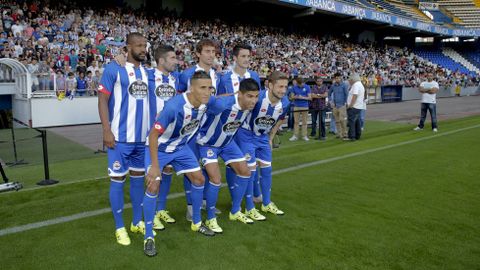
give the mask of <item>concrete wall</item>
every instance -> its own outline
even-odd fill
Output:
[[[75,98],[72,100],[66,99],[59,101],[53,98],[35,98],[31,99],[31,109],[32,127],[45,127],[69,125],[89,124],[94,123],[100,123],[98,112],[98,101],[97,97],[83,97],[79,98]]]
[[[417,88],[404,87],[403,89],[402,96],[402,101],[422,99],[421,98],[421,94],[419,93]],[[440,87],[438,94],[437,92],[437,97],[450,97],[455,96],[455,91],[454,87],[447,88],[445,87]],[[465,87],[467,88],[462,88],[460,94],[462,96],[467,96],[471,95],[480,94],[480,87]]]
[[[31,115],[30,105],[30,101],[28,99],[18,98],[14,96],[13,95],[12,102],[12,109],[13,117],[18,120],[26,124],[26,125],[30,125]],[[20,127],[24,127],[22,125],[14,121],[13,123],[16,128]]]

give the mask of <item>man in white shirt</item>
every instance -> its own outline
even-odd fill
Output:
[[[350,141],[354,141],[360,139],[361,135],[361,131],[360,112],[364,109],[365,89],[358,74],[355,73],[350,76],[349,81],[351,86],[348,94],[347,101],[347,105],[348,131],[348,137],[343,140]]]
[[[425,81],[420,84],[419,91],[422,95],[421,106],[421,117],[418,126],[413,129],[416,131],[423,130],[425,121],[427,114],[427,109],[430,113],[432,126],[432,132],[438,132],[436,113],[436,94],[439,89],[439,84],[433,80],[434,76],[433,73],[427,73],[427,81]]]

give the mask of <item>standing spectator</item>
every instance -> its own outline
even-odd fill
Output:
[[[76,96],[84,96],[87,90],[87,81],[85,77],[85,73],[81,72],[80,71],[79,76],[77,79],[77,83]]]
[[[310,103],[310,107],[312,118],[312,130],[310,135],[313,137],[316,137],[317,119],[319,124],[318,129],[319,127],[319,136],[316,140],[326,140],[326,113],[327,109],[326,102],[326,98],[328,95],[328,87],[323,84],[323,79],[317,76],[316,80],[316,84],[312,88],[312,100]]]
[[[50,68],[47,63],[43,62],[39,62],[41,63],[38,63],[38,77],[37,75],[39,82],[39,90],[51,90],[49,89],[50,81]]]
[[[32,85],[32,92],[38,90],[39,86],[39,82],[38,77],[39,68],[38,59],[36,58],[32,58],[31,63],[27,65],[27,68],[30,73],[31,73]]]
[[[364,128],[366,113],[368,101],[368,98],[365,98],[363,104],[364,105],[363,108],[360,113],[360,120],[361,130],[364,131]],[[367,96],[367,90],[365,93],[365,96]]]
[[[57,98],[62,101],[66,94],[67,84],[64,74],[62,70],[57,70],[56,83],[56,92]]]
[[[344,81],[343,83],[342,76],[339,72],[334,75],[334,81],[330,88],[328,96],[332,97],[331,106],[333,110],[333,115],[335,119],[336,129],[337,138],[347,138],[347,131],[345,117],[346,119],[346,108],[348,93],[348,87]]]
[[[66,87],[67,85],[66,92],[66,96],[74,96],[76,91],[77,85],[77,81],[75,77],[73,72],[69,72],[68,74],[68,78],[66,80]]]
[[[335,119],[333,113],[333,108],[331,104],[332,104],[331,100],[333,100],[333,94],[328,96],[328,101],[329,99],[328,105],[331,112],[329,127],[329,133],[336,135],[337,134],[336,125]]]
[[[358,74],[355,73],[350,76],[349,80],[351,85],[348,95],[347,101],[348,107],[347,106],[348,124],[349,129],[348,134],[348,138],[343,139],[353,141],[360,139],[361,135],[360,115],[361,111],[364,107],[365,89]]]
[[[85,79],[87,87],[87,94],[90,96],[94,96],[96,95],[96,91],[94,90],[98,89],[94,86],[96,86],[93,75],[91,71],[87,71],[87,75]]]
[[[293,131],[294,125],[294,115],[293,111],[294,107],[293,103],[293,99],[291,98],[290,97],[292,93],[293,87],[296,86],[296,82],[294,79],[292,82],[292,86],[291,86],[288,88],[286,96],[289,98],[290,103],[287,114],[288,114],[287,129],[289,131]]]
[[[76,70],[78,64],[79,58],[79,57],[76,52],[75,49],[71,49],[70,52],[69,56],[68,54],[69,59],[69,63],[72,70]]]
[[[433,80],[433,73],[427,73],[427,81],[425,81],[420,84],[419,91],[422,95],[421,106],[421,116],[420,121],[418,125],[414,130],[416,131],[423,130],[425,121],[426,120],[427,110],[430,112],[432,127],[432,132],[438,132],[436,113],[436,94],[439,90],[439,86],[437,82]]]
[[[292,91],[291,96],[294,100],[294,129],[293,136],[288,140],[292,141],[296,141],[300,136],[300,117],[302,124],[301,135],[304,140],[307,141],[309,140],[307,133],[308,124],[307,123],[309,103],[311,99],[311,90],[309,86],[305,84],[303,78],[297,77],[296,79],[297,85],[293,87]]]

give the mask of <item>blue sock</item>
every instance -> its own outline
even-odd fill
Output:
[[[202,173],[205,179],[205,182],[203,194],[203,200],[206,200],[207,196],[207,193],[208,189],[206,189],[207,186],[209,182],[209,178],[205,168],[202,168]]]
[[[261,177],[259,171],[261,170],[257,168],[256,173],[256,177],[254,178],[253,187],[253,193],[254,197],[259,197],[261,195],[260,184],[260,179]]]
[[[241,210],[241,203],[246,192],[248,187],[249,182],[251,178],[252,177],[247,177],[237,176],[236,179],[236,186],[233,193],[232,206],[231,213],[234,214]]]
[[[216,218],[216,213],[215,215],[216,209],[216,205],[218,198],[219,191],[221,186],[221,184],[217,184],[210,182],[208,182],[208,189],[206,200],[207,216],[207,220],[214,218]],[[207,182],[206,181],[205,186],[207,186]]]
[[[234,191],[236,178],[237,176],[232,168],[228,166],[226,166],[226,180],[228,187],[230,195],[233,202]]]
[[[191,186],[191,191],[192,211],[192,221],[194,224],[198,224],[201,220],[201,210],[203,194],[204,186],[198,186],[192,183]]]
[[[166,205],[167,197],[169,193],[172,179],[172,173],[168,174],[162,173],[162,179],[160,183],[160,187],[158,197],[156,210],[157,212],[166,209]]]
[[[253,200],[254,186],[255,179],[257,174],[256,171],[251,171],[251,176],[248,181],[247,188],[245,194],[245,205],[247,212],[255,207]]]
[[[208,195],[208,194],[211,184],[208,180],[206,180],[204,185],[203,194],[202,208],[204,204],[203,204],[205,201],[205,208],[206,206]],[[205,209],[207,209],[206,207]]]
[[[260,182],[263,200],[263,204],[264,206],[268,205],[271,201],[271,196],[272,176],[272,168],[273,167],[269,166],[260,169],[261,173],[261,180]]]
[[[114,219],[116,229],[124,227],[123,215],[124,199],[123,188],[125,183],[125,179],[121,180],[116,180],[112,179],[111,178],[109,195],[110,203]]]
[[[184,175],[184,180],[183,180],[185,195],[186,200],[187,204],[188,205],[192,205],[191,190],[191,183],[190,181],[186,175]]]
[[[143,209],[142,211],[142,204],[144,193],[144,177],[143,175],[141,176],[130,176],[130,198],[132,206],[133,214],[133,218],[132,222],[135,226],[136,225],[142,220]]]
[[[155,214],[155,209],[156,205],[157,195],[153,195],[148,193],[148,191],[146,191],[143,200],[143,209],[145,221],[145,239],[154,237],[153,232],[153,221]]]

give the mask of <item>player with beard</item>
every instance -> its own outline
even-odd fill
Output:
[[[165,106],[165,103],[176,95],[179,83],[177,71],[175,72],[178,62],[174,48],[171,46],[161,44],[154,50],[154,55],[157,67],[149,73],[149,94],[150,116],[150,123],[149,127],[153,127],[156,118],[162,111]],[[162,180],[160,184],[160,190],[158,196],[156,211],[153,228],[157,230],[163,230],[164,226],[161,221],[168,223],[176,223],[175,219],[171,217],[168,211],[166,211],[166,206],[167,196],[169,192],[173,173],[172,166],[165,166],[161,176]],[[148,149],[148,140],[146,146]]]
[[[272,161],[272,153],[271,149],[274,136],[282,123],[289,105],[289,101],[285,94],[287,90],[288,82],[288,77],[284,74],[275,70],[269,77],[268,82],[268,90],[260,92],[258,102],[247,119],[238,132],[235,140],[240,147],[244,154],[251,172],[251,180],[252,184],[249,183],[247,193],[253,194],[253,182],[256,177],[256,172],[257,161],[259,164],[261,177],[260,182],[262,197],[261,211],[281,215],[285,214],[271,201],[272,171],[271,163]],[[252,200],[246,200],[246,215],[253,218],[258,213]]]
[[[131,241],[125,228],[123,219],[124,197],[123,191],[126,177],[130,173],[130,195],[133,213],[133,220],[129,229],[135,233],[145,233],[145,225],[142,219],[142,204],[145,168],[144,163],[145,142],[148,128],[148,75],[146,70],[141,66],[141,62],[145,60],[146,50],[146,39],[139,33],[134,32],[127,35],[127,49],[128,53],[127,64],[123,67],[115,63],[109,64],[105,69],[98,88],[98,108],[103,130],[103,143],[107,147],[108,163],[108,174],[110,178],[110,188],[109,197],[116,228],[115,235],[118,243],[122,245],[129,245]]]

